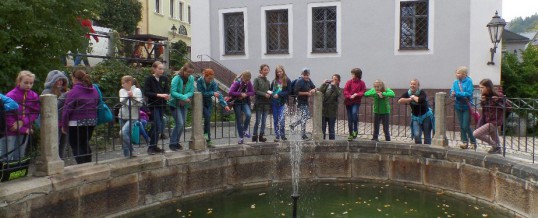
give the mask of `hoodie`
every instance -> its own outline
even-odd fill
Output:
[[[471,78],[467,76],[461,80],[456,79],[453,83],[450,93],[454,92],[455,94],[455,101],[454,105],[456,109],[464,110],[468,110],[468,106],[467,101],[469,101],[472,105],[473,101],[472,97],[473,95],[474,87],[473,82]],[[460,82],[462,87],[460,88]]]
[[[97,91],[93,86],[87,87],[80,83],[75,83],[72,88],[67,94],[62,113],[62,128],[67,129],[69,126],[69,121],[76,121],[86,119],[97,119],[97,108],[99,99],[99,95]]]
[[[366,91],[366,86],[363,80],[359,79],[352,79],[348,81],[347,81],[344,87],[343,93],[344,95],[344,101],[345,105],[347,105],[360,104],[363,96]],[[351,99],[352,94],[357,94],[356,98]]]
[[[13,100],[19,104],[18,110],[16,114],[10,113],[7,114],[6,119],[8,129],[7,133],[8,136],[12,136],[20,134],[27,134],[32,127],[32,123],[36,120],[40,112],[39,98],[38,94],[31,90],[25,90],[17,86],[12,90],[5,95]],[[14,132],[9,129],[13,124],[18,121],[23,121],[22,126],[19,130]]]
[[[67,77],[63,72],[57,70],[53,70],[48,73],[44,86],[45,89],[43,90],[42,94],[52,94],[52,87],[58,80],[63,79],[64,81],[65,86],[66,88],[69,84],[69,81]],[[66,90],[61,90],[63,94]]]

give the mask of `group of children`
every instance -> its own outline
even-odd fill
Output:
[[[152,74],[147,77],[142,92],[131,75],[124,76],[121,80],[122,87],[119,92],[121,106],[120,113],[123,154],[127,157],[132,157],[131,131],[135,125],[145,124],[147,115],[140,110],[146,96],[146,102],[153,124],[150,129],[148,153],[153,154],[164,151],[156,145],[164,129],[163,113],[168,105],[175,121],[170,140],[169,148],[173,151],[182,149],[180,141],[186,118],[186,111],[191,106],[196,82],[196,88],[203,96],[204,137],[209,147],[213,146],[211,142],[210,119],[214,97],[226,111],[234,110],[238,135],[238,144],[243,144],[245,138],[252,138],[253,142],[266,142],[265,131],[267,114],[272,111],[274,125],[275,141],[287,140],[285,129],[285,118],[289,97],[296,97],[298,118],[289,125],[292,131],[299,125],[302,139],[308,139],[305,130],[307,121],[311,116],[308,105],[309,97],[316,93],[316,87],[310,79],[310,70],[306,68],[302,70],[301,77],[292,82],[288,77],[282,65],[276,66],[273,80],[269,82],[268,75],[271,69],[267,64],[260,65],[259,74],[251,83],[251,73],[245,70],[232,85],[226,98],[221,94],[214,79],[215,72],[211,69],[204,69],[202,77],[195,81],[193,76],[194,66],[188,62],[172,76],[171,84],[163,72],[163,64],[157,61],[152,66]],[[60,157],[65,156],[62,152],[65,141],[69,142],[77,163],[91,162],[91,151],[89,143],[94,128],[97,124],[97,100],[101,97],[84,70],[76,70],[71,74],[72,88],[68,88],[69,80],[63,72],[52,70],[47,76],[43,94],[55,94],[58,98]],[[360,68],[351,69],[352,78],[347,81],[343,89],[339,88],[340,74],[333,74],[332,79],[324,82],[319,89],[323,96],[322,120],[323,138],[335,139],[335,126],[340,96],[344,95],[344,103],[347,113],[349,133],[348,140],[354,140],[358,134],[358,112],[363,97],[373,97],[374,130],[372,140],[378,141],[380,124],[382,123],[386,142],[391,140],[389,128],[390,104],[389,99],[395,97],[395,93],[380,80],[375,81],[372,88],[367,91]],[[456,70],[456,79],[450,92],[455,99],[455,110],[461,129],[462,148],[476,147],[476,137],[493,146],[489,153],[500,153],[500,147],[497,129],[503,122],[503,110],[509,107],[501,94],[494,91],[492,80],[484,79],[480,83],[482,114],[477,130],[472,131],[470,125],[470,111],[472,107],[472,93],[474,89],[466,67],[461,67]],[[33,132],[32,125],[38,117],[40,109],[38,94],[31,90],[36,76],[28,71],[21,71],[16,80],[16,87],[5,95],[0,95],[3,105],[3,112],[18,111],[14,113],[6,113],[5,129],[0,140],[0,160],[17,160],[24,157],[30,134]],[[423,133],[425,145],[431,143],[434,120],[433,112],[428,104],[426,92],[420,89],[419,79],[412,79],[409,90],[401,95],[397,103],[411,105],[411,130],[415,143],[421,144]],[[251,111],[251,96],[255,102],[256,119],[251,136],[249,130]],[[142,125],[141,132],[148,138]]]

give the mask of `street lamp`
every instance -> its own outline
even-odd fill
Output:
[[[173,37],[174,39],[177,31],[177,29],[174,23],[171,29],[171,30],[173,33]]]
[[[505,20],[498,16],[498,12],[496,11],[494,16],[493,16],[491,21],[487,24],[491,41],[494,45],[493,48],[490,48],[491,57],[491,61],[486,64],[488,65],[494,65],[493,58],[497,48],[497,44],[501,41],[504,28],[506,24]]]

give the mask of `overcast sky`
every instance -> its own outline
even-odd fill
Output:
[[[521,17],[523,18],[528,17],[534,14],[538,13],[538,0],[503,0],[502,18],[503,18],[508,22],[517,17]]]

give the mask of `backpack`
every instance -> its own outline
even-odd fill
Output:
[[[297,83],[301,78],[298,78],[292,81],[290,86],[291,90],[289,91],[289,95],[294,96],[295,96],[299,93],[295,91],[295,87]]]
[[[7,130],[6,127],[6,112],[4,107],[4,103],[3,100],[0,99],[0,137],[4,137]]]

